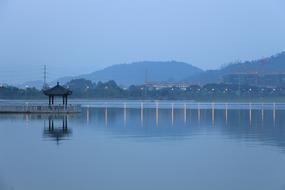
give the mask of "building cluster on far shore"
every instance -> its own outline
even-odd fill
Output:
[[[231,74],[223,76],[223,81],[225,84],[248,85],[263,87],[269,87],[273,88],[278,87],[285,86],[285,74],[270,74],[248,73],[241,73],[237,74]]]
[[[146,88],[155,90],[159,90],[169,88],[178,88],[184,90],[185,90],[191,86],[191,83],[185,82],[146,82],[144,85]]]

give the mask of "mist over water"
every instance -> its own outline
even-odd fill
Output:
[[[0,0],[0,96],[0,148],[0,190],[193,190],[285,190],[285,103],[283,103],[285,91],[285,68],[283,63],[285,59],[285,0],[198,0],[10,0]],[[49,96],[47,101],[42,93]],[[251,100],[255,103],[243,103]]]
[[[137,108],[91,108],[85,108],[81,114],[71,115],[0,115],[0,149],[1,153],[0,162],[1,171],[7,182],[16,190],[53,189],[57,190],[68,189],[167,189],[237,189],[282,189],[284,185],[285,138],[284,117],[285,112],[277,109],[274,117],[272,110],[265,110],[262,117],[262,110],[227,110],[215,110],[214,116],[211,109],[188,109],[168,108],[163,109],[147,108],[143,109]]]

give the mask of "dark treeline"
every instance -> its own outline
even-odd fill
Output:
[[[187,88],[165,88],[159,89],[151,87],[145,87],[144,85],[138,86],[130,86],[129,88],[125,89],[118,86],[115,81],[111,81],[104,83],[102,82],[94,83],[88,80],[82,79],[77,79],[69,82],[64,86],[73,91],[71,98],[101,99],[145,99],[168,100],[198,100],[202,101],[221,100],[227,101],[238,100],[246,100],[250,99],[254,100],[270,98],[271,99],[278,99],[285,96],[285,87],[272,88],[258,87],[247,85],[230,85],[221,83],[219,84],[207,84],[203,86],[193,85]],[[0,87],[0,99],[40,99],[45,98],[41,91],[34,88],[21,89],[14,87],[7,86],[3,87]]]
[[[10,86],[1,86],[0,89],[0,99],[35,99],[44,98],[44,96],[41,91],[35,88],[31,88],[21,89],[16,87]]]

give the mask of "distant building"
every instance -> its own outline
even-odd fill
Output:
[[[285,88],[285,74],[272,74],[268,75],[265,75],[259,78],[259,85],[264,86],[275,87],[280,86],[284,86]]]
[[[172,88],[177,88],[181,89],[186,90],[186,88],[190,87],[191,85],[190,83],[182,82],[181,83],[177,82],[146,82],[144,86],[150,89],[161,90],[159,89]]]
[[[8,87],[8,84],[4,83],[0,83],[0,87],[3,88],[4,87]]]
[[[227,84],[233,84],[248,85],[259,86],[270,87],[285,86],[285,74],[269,74],[265,75],[255,74],[231,74],[223,76],[223,82]]]

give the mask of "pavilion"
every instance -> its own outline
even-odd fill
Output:
[[[59,82],[57,82],[57,85],[53,87],[43,91],[44,94],[49,97],[49,105],[54,105],[54,97],[62,97],[63,103],[63,105],[67,106],[68,102],[68,96],[72,94],[72,93],[73,92],[68,89],[60,85],[59,86]]]

